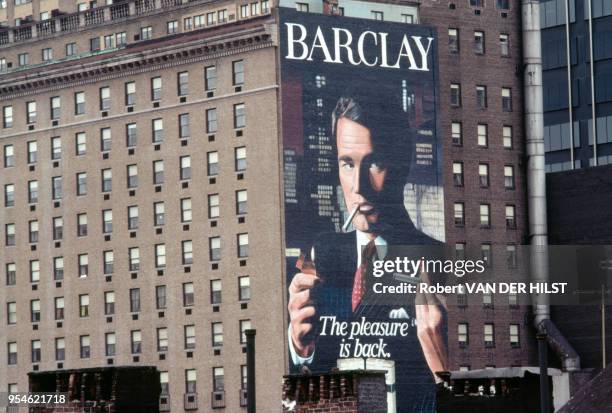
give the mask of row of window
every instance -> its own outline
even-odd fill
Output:
[[[249,240],[248,233],[236,234],[236,249],[237,257],[241,259],[248,258],[249,254]],[[115,256],[113,250],[102,251],[102,272],[106,275],[113,275],[115,266]],[[221,261],[221,237],[216,236],[208,238],[209,248],[209,261]],[[181,244],[181,265],[193,265],[193,240],[183,240]],[[77,254],[77,273],[79,278],[86,278],[90,275],[89,257],[88,253]],[[166,244],[161,243],[153,246],[155,268],[162,269],[166,267]],[[141,260],[139,247],[129,247],[127,253],[130,271],[139,271]],[[56,281],[64,279],[64,256],[53,257],[53,276]],[[40,280],[40,259],[29,260],[29,268],[30,282],[37,284]],[[6,266],[6,275],[7,285],[15,285],[17,278],[17,265],[13,262],[8,262]],[[13,224],[7,224],[6,231],[14,230]],[[7,231],[7,237],[15,237],[11,233]]]
[[[470,6],[475,7],[482,8],[486,7],[486,3],[492,4],[494,3],[495,4],[497,9],[506,10],[510,9],[510,0],[468,0]]]
[[[184,337],[184,349],[189,350],[195,349],[196,345],[196,325],[183,325]],[[223,326],[223,322],[212,322],[211,329],[212,346],[217,348],[223,346],[224,337]],[[142,353],[143,342],[141,330],[130,330],[130,347],[132,355],[137,355]],[[109,332],[105,334],[104,356],[109,357],[116,356],[117,336],[116,332]],[[168,352],[169,344],[168,331],[167,327],[156,328],[157,346],[157,352]],[[92,352],[90,335],[79,335],[79,357],[82,359],[90,358]],[[65,360],[66,354],[66,339],[63,337],[55,339],[55,361],[61,361]],[[31,340],[31,363],[37,363],[42,361],[42,349],[41,340]],[[18,362],[17,341],[8,342],[8,365],[16,365]],[[251,320],[239,320],[240,341],[241,345],[246,343],[246,338],[245,331],[251,328]]]
[[[240,276],[238,279],[238,299],[243,302],[250,300],[251,296],[250,276]],[[195,291],[193,282],[187,282],[182,284],[182,302],[184,307],[191,307],[195,305]],[[222,302],[222,280],[216,279],[210,281],[210,303],[214,305],[220,305]],[[165,310],[167,307],[167,285],[159,285],[155,287],[155,305],[157,310]],[[140,288],[133,288],[129,290],[129,309],[130,313],[139,313],[141,310],[141,299]],[[106,291],[104,294],[104,316],[110,316],[115,315],[116,303],[116,295],[114,291]],[[90,298],[89,294],[81,294],[78,299],[78,313],[80,318],[85,318],[90,316]],[[65,301],[64,297],[54,297],[54,321],[63,321],[65,316]],[[41,322],[41,303],[39,299],[30,300],[30,322],[37,323]],[[18,324],[17,302],[7,302],[7,325],[13,325]]]
[[[460,53],[460,28],[448,28],[448,44],[450,53]],[[485,31],[474,31],[472,47],[474,54],[481,55],[485,54]],[[501,33],[499,37],[500,56],[505,57],[510,57],[510,52],[509,35],[506,33]]]
[[[479,206],[479,223],[481,228],[491,228],[492,224],[491,219],[491,206],[487,203],[481,203]],[[455,202],[453,211],[454,215],[454,224],[458,227],[463,227],[466,225],[465,212],[465,204],[462,202]],[[516,229],[517,225],[516,214],[516,206],[508,203],[505,207],[505,223],[507,229]]]
[[[461,122],[451,122],[451,141],[454,146],[463,146],[463,127]],[[489,146],[489,128],[487,124],[478,124],[476,132],[477,141],[477,145],[484,148]],[[512,149],[514,145],[513,140],[513,130],[511,126],[504,125],[502,128],[502,147],[506,149]]]
[[[489,163],[478,163],[478,180],[481,188],[488,188],[490,185]],[[460,187],[464,186],[464,163],[456,161],[452,163],[453,181],[454,185]],[[504,177],[504,188],[510,190],[515,189],[515,179],[514,166],[510,165],[506,165],[503,167]]]
[[[450,104],[454,107],[461,107],[462,105],[461,83],[451,83],[450,88]],[[476,85],[476,99],[475,103],[477,108],[482,109],[486,109],[488,105],[487,90],[487,86],[481,85]],[[501,89],[501,109],[505,112],[512,112],[512,95],[511,88],[503,87]]]
[[[507,245],[508,261],[508,265],[510,268],[513,263],[516,268],[516,245]],[[465,289],[460,293],[456,293],[457,302],[458,307],[468,307],[468,295]],[[489,293],[482,293],[482,307],[492,309],[494,306],[493,299],[493,295]],[[514,293],[508,293],[508,305],[510,308],[514,308],[518,307],[519,303],[518,298],[518,294]]]
[[[244,103],[233,104],[234,129],[246,127],[246,116]],[[127,107],[136,104],[136,92],[137,88],[135,80],[124,83],[124,102]],[[62,112],[61,96],[54,96],[49,99],[49,120],[59,120]],[[111,90],[109,86],[99,87],[99,110],[106,111],[111,108]],[[86,95],[84,91],[76,91],[74,95],[74,115],[83,115],[86,111]],[[36,123],[38,119],[38,106],[36,101],[25,102],[26,124],[31,125]],[[205,91],[209,92],[215,90],[217,82],[215,66],[205,67]],[[189,92],[188,80],[189,72],[179,72],[177,76],[177,91],[179,96],[186,96]],[[162,77],[152,77],[151,82],[151,93],[150,97],[152,101],[159,101],[162,97]],[[217,108],[209,108],[206,112],[207,133],[213,133],[217,131]],[[233,62],[233,78],[234,86],[244,84],[243,60]],[[3,106],[3,128],[12,128],[14,124],[14,109],[12,105]],[[186,130],[179,130],[179,137],[189,137],[189,113],[179,115],[179,127]],[[156,136],[156,131],[161,130],[163,140],[163,119],[158,119],[152,120],[153,142],[157,141]],[[110,128],[102,128],[107,131],[110,135]]]
[[[513,269],[517,268],[518,264],[517,246],[514,244],[509,244],[505,246],[505,255],[504,257],[506,265],[508,269]],[[493,245],[490,243],[482,243],[480,246],[480,256],[479,258],[483,260],[486,267],[492,267],[493,263]],[[466,254],[467,244],[464,242],[459,242],[454,245],[455,251],[455,258],[458,260],[466,260]],[[510,301],[510,305],[518,305],[518,297],[514,296],[512,301]],[[464,295],[458,294],[458,300]],[[458,303],[461,305],[467,305],[467,298],[464,304]]]
[[[495,347],[495,327],[493,323],[485,323],[483,327],[483,336],[484,346],[488,348]],[[467,347],[469,344],[469,323],[459,323],[457,326],[457,334],[458,342],[460,347]],[[519,324],[509,324],[509,340],[511,347],[520,347],[520,328]]]

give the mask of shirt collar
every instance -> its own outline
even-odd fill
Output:
[[[357,261],[356,265],[359,266],[361,262],[361,255],[362,249],[371,241],[367,233],[357,230],[356,231],[356,239],[357,257]],[[377,247],[377,253],[378,259],[382,259],[386,256],[387,248],[387,241],[380,236],[377,236],[374,240],[374,242]]]

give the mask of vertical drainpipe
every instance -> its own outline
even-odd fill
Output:
[[[524,110],[527,162],[529,225],[531,250],[530,259],[530,273],[535,282],[547,282],[549,277],[548,256],[547,214],[545,164],[545,150],[543,132],[543,107],[540,14],[539,0],[522,0],[522,21],[524,80]],[[546,295],[539,295],[534,304],[534,324],[539,333],[545,333],[548,344],[561,359],[565,370],[572,371],[580,369],[580,357],[550,319],[550,309]]]
[[[568,98],[568,111],[569,121],[570,143],[570,158],[571,164],[570,169],[574,169],[575,161],[574,144],[575,140],[574,133],[573,108],[573,96],[571,70],[571,53],[570,30],[570,11],[569,0],[565,0],[566,22],[566,58],[567,76]]]

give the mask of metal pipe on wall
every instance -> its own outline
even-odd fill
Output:
[[[567,76],[568,98],[568,111],[569,121],[570,143],[570,157],[571,165],[570,169],[575,169],[574,139],[573,116],[573,96],[571,72],[571,54],[570,31],[570,11],[569,0],[565,0],[565,5],[566,23],[565,27],[566,31],[566,58]]]

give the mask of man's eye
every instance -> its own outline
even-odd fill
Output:
[[[342,163],[341,164],[341,168],[348,171],[353,169],[354,167],[354,165],[349,163],[344,162]]]

